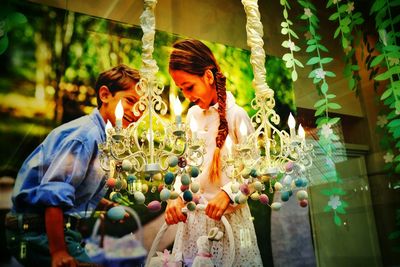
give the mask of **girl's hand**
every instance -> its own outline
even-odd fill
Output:
[[[219,221],[227,208],[230,202],[230,199],[228,195],[223,191],[219,192],[216,197],[210,201],[209,201],[205,210],[206,215],[212,219]]]
[[[186,207],[183,201],[179,196],[177,199],[171,200],[168,203],[165,212],[165,219],[166,223],[170,225],[172,224],[176,224],[179,222],[186,222],[186,220],[187,216],[183,213],[182,212],[182,208]]]

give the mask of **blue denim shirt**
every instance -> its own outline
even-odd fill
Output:
[[[90,115],[84,116],[55,128],[24,162],[18,174],[12,197],[13,204],[12,211],[17,212],[43,213],[47,206],[57,206],[62,208],[65,214],[77,217],[86,217],[90,215],[106,192],[105,183],[106,174],[100,167],[98,144],[105,142],[105,122],[96,108]]]

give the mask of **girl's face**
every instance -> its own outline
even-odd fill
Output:
[[[207,70],[203,76],[194,75],[180,70],[170,70],[170,74],[174,81],[177,87],[179,87],[186,98],[203,109],[208,109],[212,105],[217,104],[217,95],[213,75],[211,71]]]

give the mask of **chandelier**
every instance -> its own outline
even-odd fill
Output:
[[[164,87],[155,78],[158,68],[156,62],[152,57],[154,47],[155,21],[154,10],[157,0],[144,0],[144,10],[140,18],[140,24],[143,31],[142,44],[142,68],[140,69],[141,79],[135,88],[141,98],[133,107],[134,115],[141,118],[136,122],[132,123],[126,128],[122,128],[123,109],[119,102],[115,111],[116,119],[115,128],[108,122],[106,129],[107,139],[105,143],[100,145],[101,155],[101,167],[110,174],[106,184],[112,189],[110,199],[123,205],[144,204],[153,212],[161,209],[161,201],[178,198],[179,194],[174,189],[175,178],[179,177],[182,185],[180,189],[189,210],[195,209],[196,203],[194,196],[199,190],[200,186],[194,178],[198,176],[203,162],[204,148],[204,141],[196,136],[196,124],[188,126],[181,121],[182,105],[176,96],[174,106],[175,121],[171,123],[164,120],[162,116],[167,113],[167,106],[161,97]],[[281,119],[274,109],[275,105],[274,92],[266,82],[265,56],[262,37],[263,31],[257,4],[257,0],[242,0],[247,18],[246,28],[248,45],[251,49],[250,61],[252,65],[254,74],[253,86],[255,90],[255,97],[250,104],[257,113],[251,118],[255,131],[249,134],[244,123],[240,126],[240,133],[245,141],[234,145],[228,134],[225,144],[228,150],[228,155],[222,158],[223,170],[232,180],[232,192],[236,194],[235,202],[243,203],[250,198],[269,206],[274,210],[280,210],[282,202],[269,203],[268,196],[264,193],[267,188],[270,193],[280,190],[283,203],[289,199],[294,188],[299,188],[296,195],[301,207],[307,206],[308,195],[305,189],[308,182],[305,172],[312,164],[313,146],[306,142],[304,128],[299,124],[297,131],[294,117],[290,114],[288,121],[289,133],[276,127]],[[157,199],[146,204],[145,194],[150,188],[151,193],[159,193]]]

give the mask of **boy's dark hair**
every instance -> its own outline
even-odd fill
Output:
[[[140,75],[138,70],[131,68],[124,64],[121,64],[117,66],[103,72],[99,76],[96,82],[95,87],[98,108],[102,107],[102,102],[99,96],[99,91],[102,86],[107,86],[112,95],[119,91],[123,91],[131,89],[133,85],[140,81]]]

